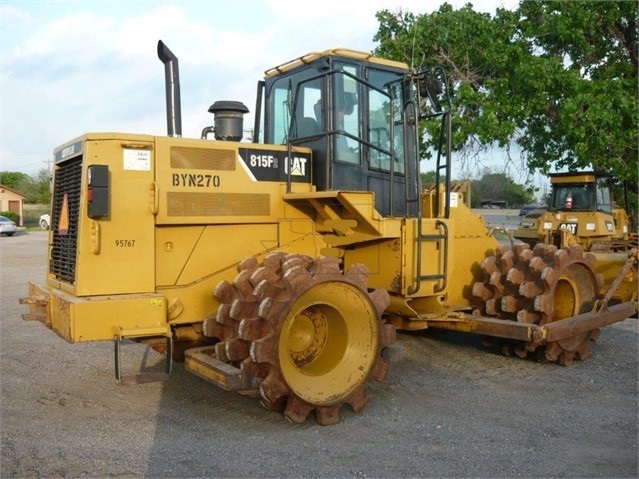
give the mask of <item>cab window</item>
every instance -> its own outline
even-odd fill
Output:
[[[272,138],[280,144],[286,144],[289,138],[289,127],[290,129],[291,140],[307,137],[316,134],[320,131],[321,115],[321,87],[320,79],[315,79],[292,86],[295,89],[291,91],[289,81],[282,81],[275,84],[272,93],[273,99],[270,111]],[[292,117],[295,121],[292,124]]]
[[[394,173],[404,173],[404,163],[400,160],[403,158],[402,111],[398,94],[393,101],[393,106],[395,127],[394,131],[395,139],[393,145],[391,144],[390,105],[391,100],[386,95],[374,90],[370,90],[368,94],[369,110],[369,119],[368,123],[369,127],[369,140],[372,145],[370,148],[370,167],[373,169],[379,169],[385,171],[390,171],[391,159],[391,146],[394,146],[394,152],[396,156],[396,161],[394,167]]]
[[[598,179],[597,183],[596,194],[597,210],[603,212],[612,213],[612,202],[611,200],[610,189],[605,179]]]
[[[353,164],[360,164],[360,159],[359,153],[360,149],[359,144],[354,138],[360,138],[359,103],[357,85],[356,81],[352,76],[341,74],[333,75],[334,86],[333,91],[334,95],[333,102],[334,108],[333,116],[335,157],[337,161]],[[335,67],[356,77],[357,67],[336,61]]]

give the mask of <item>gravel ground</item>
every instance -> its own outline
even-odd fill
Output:
[[[357,477],[509,477],[638,477],[638,323],[633,318],[604,329],[587,360],[568,368],[501,356],[486,350],[476,336],[439,332],[398,335],[406,358],[393,366],[385,382],[370,385],[370,404],[358,414],[343,409],[340,423],[326,428],[309,421],[302,425],[290,424],[279,414],[264,410],[255,399],[223,391],[176,366],[169,381],[128,387],[118,386],[113,374],[113,343],[67,344],[44,326],[20,319],[27,307],[18,304],[18,297],[26,295],[28,280],[42,283],[45,276],[47,233],[23,231],[12,238],[0,237],[1,289],[0,297],[1,477],[327,477],[334,478]],[[128,367],[161,367],[162,357],[133,342],[123,351]]]

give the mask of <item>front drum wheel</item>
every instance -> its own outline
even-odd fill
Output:
[[[481,264],[485,280],[474,284],[473,293],[479,303],[479,313],[525,323],[543,325],[591,311],[603,282],[603,277],[595,272],[596,257],[592,254],[585,252],[580,245],[567,246],[559,249],[553,245],[537,244],[532,250],[525,244],[519,243],[510,248],[504,245],[497,249],[494,256],[487,257]],[[533,351],[541,361],[556,362],[565,366],[572,364],[574,359],[586,359],[589,342],[598,338],[599,329],[595,328],[584,333],[574,335],[568,338],[548,343],[502,341],[498,343],[506,354],[513,352],[521,357],[525,357]]]

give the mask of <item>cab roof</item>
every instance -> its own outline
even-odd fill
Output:
[[[554,173],[549,175],[552,184],[573,183],[590,183],[595,182],[597,178],[603,178],[611,176],[604,172],[584,171],[582,172]]]
[[[373,54],[361,51],[338,47],[320,52],[313,52],[289,61],[265,71],[265,79],[280,74],[281,74],[296,68],[302,65],[311,63],[323,57],[328,56],[364,61],[389,67],[401,70],[408,71],[408,65],[405,63],[386,59],[374,56]]]

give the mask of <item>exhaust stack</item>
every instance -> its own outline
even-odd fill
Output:
[[[180,92],[179,77],[178,59],[163,42],[159,39],[157,49],[158,56],[165,66],[165,84],[166,98],[167,132],[168,136],[182,137]]]

